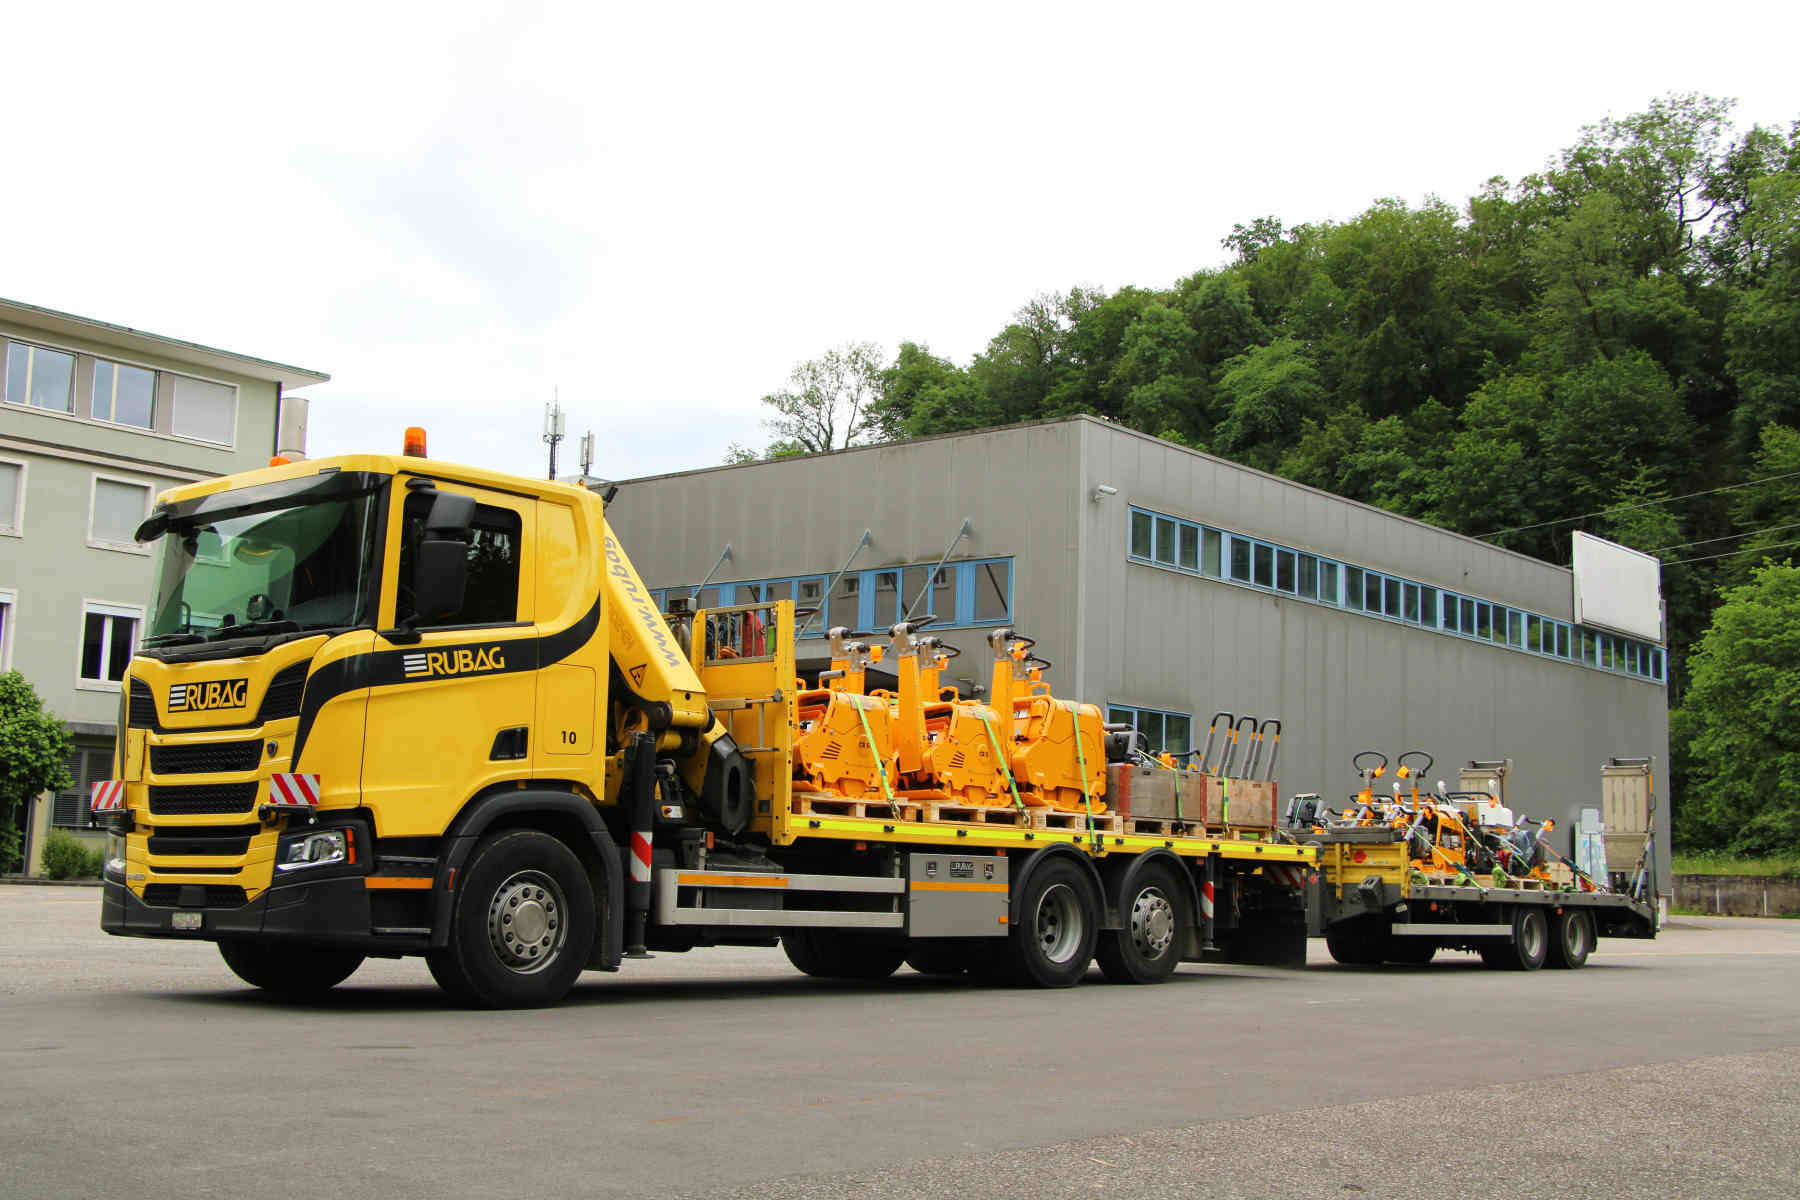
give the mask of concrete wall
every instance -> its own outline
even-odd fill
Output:
[[[1715,915],[1738,916],[1786,916],[1800,913],[1800,879],[1786,876],[1747,876],[1686,874],[1674,876],[1674,907]]]

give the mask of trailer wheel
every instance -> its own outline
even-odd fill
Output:
[[[1186,895],[1178,879],[1161,867],[1147,868],[1120,899],[1120,915],[1127,928],[1099,934],[1095,957],[1105,977],[1113,983],[1147,984],[1164,982],[1173,972],[1181,960],[1181,932],[1191,924]]]
[[[1327,948],[1335,962],[1345,965],[1373,965],[1381,963],[1387,956],[1388,945],[1393,939],[1381,917],[1363,916],[1340,922],[1329,927],[1326,932]]]
[[[360,967],[366,956],[357,951],[323,947],[237,940],[221,940],[218,945],[223,960],[239,978],[256,987],[291,999],[315,999],[346,979]]]
[[[1513,938],[1501,956],[1508,969],[1531,971],[1542,968],[1547,956],[1550,942],[1548,924],[1544,910],[1540,907],[1520,905],[1515,911],[1513,919]]]
[[[1567,909],[1551,924],[1551,935],[1547,965],[1559,969],[1576,969],[1585,965],[1595,946],[1594,926],[1591,915],[1585,911]]]
[[[1099,901],[1088,878],[1078,866],[1061,858],[1047,861],[1031,873],[1019,898],[1020,921],[1009,931],[1005,962],[1012,980],[1020,985],[1048,988],[1073,986],[1081,979],[1093,957],[1098,930]]]
[[[791,964],[811,977],[871,981],[886,978],[895,972],[905,958],[905,943],[873,939],[853,931],[796,929],[782,935],[782,946]]]
[[[448,946],[428,954],[428,965],[442,988],[457,1003],[493,1008],[539,1007],[556,1003],[565,995],[587,963],[596,935],[595,903],[589,877],[577,856],[559,839],[537,830],[515,830],[498,833],[475,847],[454,898]]]

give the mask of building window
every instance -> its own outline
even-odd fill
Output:
[[[1139,735],[1139,747],[1152,754],[1164,753],[1183,754],[1191,749],[1191,718],[1189,714],[1141,708],[1134,706],[1113,704],[1108,706],[1108,723],[1130,725]]]
[[[22,462],[9,460],[0,460],[0,533],[17,535],[21,532],[24,502],[26,465]]]
[[[83,607],[83,631],[80,652],[80,685],[110,687],[122,679],[135,648],[143,615],[143,609],[87,601]]]
[[[1007,621],[1011,612],[1010,597],[1011,559],[981,563],[974,566],[975,588],[973,621],[978,622]]]
[[[1222,534],[1217,530],[1208,528],[1203,530],[1203,544],[1202,571],[1207,576],[1217,578],[1222,575]]]
[[[1153,520],[1149,514],[1133,510],[1131,517],[1130,556],[1146,560],[1152,559],[1152,540]]]
[[[104,748],[86,747],[72,750],[66,762],[71,782],[68,788],[54,796],[52,807],[52,825],[62,828],[86,829],[94,827],[90,803],[91,788],[94,783],[112,778],[113,750]]]
[[[156,373],[142,368],[96,359],[94,365],[94,376],[92,396],[92,414],[95,419],[147,429],[152,428]]]
[[[235,387],[176,375],[171,425],[171,431],[178,436],[229,446],[234,445],[237,396]]]
[[[4,398],[7,402],[63,413],[72,413],[73,384],[75,359],[74,355],[18,342],[7,344]]]
[[[102,548],[130,550],[135,553],[148,553],[134,539],[135,532],[148,514],[152,493],[151,486],[127,480],[95,475],[90,507],[89,544]]]
[[[0,590],[0,671],[10,670],[12,635],[15,622],[16,600],[16,593],[10,590]]]

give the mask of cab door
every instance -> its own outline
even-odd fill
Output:
[[[471,485],[402,475],[393,486],[383,569],[380,630],[375,637],[363,764],[363,802],[372,809],[382,836],[423,836],[442,833],[468,797],[493,784],[529,776],[533,748],[538,634],[534,601],[536,501]],[[413,576],[426,516],[439,491],[471,496],[477,503],[468,536],[468,579],[461,609],[427,623],[415,620]]]

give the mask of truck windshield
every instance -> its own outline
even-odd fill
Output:
[[[260,507],[253,511],[231,511],[171,520],[164,531],[155,608],[145,645],[153,645],[350,627],[363,622],[371,608],[378,508],[373,495],[363,495]]]

